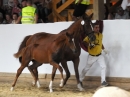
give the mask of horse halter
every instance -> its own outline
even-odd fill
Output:
[[[88,36],[89,40],[89,43],[90,49],[94,47],[94,45],[97,45],[95,44],[96,36],[94,34],[94,29],[91,21],[90,20],[89,26],[91,27],[92,31],[90,32],[87,31],[86,25],[84,21],[82,19],[81,24],[82,26],[83,24],[83,29],[86,36]],[[86,32],[88,33],[85,33]]]

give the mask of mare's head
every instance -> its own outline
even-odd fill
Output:
[[[66,45],[74,52],[76,52],[76,47],[74,41],[73,34],[69,34],[68,32],[64,33],[63,33],[58,36],[55,41],[57,42],[57,46],[59,46],[59,48],[62,48],[66,46]]]
[[[81,24],[82,26],[83,24],[83,28],[81,32],[85,34],[86,35],[87,35],[93,31],[93,24],[91,20],[93,15],[92,13],[90,16],[89,16],[85,14],[85,15],[82,16],[83,21],[82,19]]]
[[[78,39],[80,35],[81,37],[81,34],[87,35],[89,33],[93,31],[92,22],[91,21],[93,14],[92,14],[89,16],[85,14],[86,15],[84,15],[80,18],[72,23],[67,30],[69,34],[73,34],[73,37],[77,39],[77,37]]]

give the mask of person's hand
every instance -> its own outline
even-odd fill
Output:
[[[95,47],[95,44],[91,43],[90,45],[90,49]]]
[[[91,44],[92,47],[95,47],[95,44]]]
[[[102,51],[106,54],[108,54],[108,51],[105,49]]]

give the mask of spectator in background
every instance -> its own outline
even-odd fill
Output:
[[[6,17],[5,21],[6,19],[6,24],[11,24],[12,22],[11,14],[8,14],[8,13],[4,16]]]
[[[104,4],[104,13],[105,11],[104,16],[104,20],[108,19],[109,10],[106,4]]]
[[[123,8],[122,7],[118,7],[117,10],[117,12],[115,16],[115,19],[129,19],[129,15],[127,11],[123,10]]]
[[[0,12],[3,16],[4,20],[5,18],[5,12],[2,7],[3,5],[1,1],[0,2]]]
[[[22,8],[22,12],[21,10],[20,15],[17,22],[18,23],[21,21],[22,24],[33,24],[37,23],[38,19],[38,13],[36,8],[32,7],[32,3],[33,5],[32,0],[27,0],[27,7]]]
[[[12,14],[15,13],[19,14],[21,11],[21,5],[18,0],[13,0],[14,5],[12,10]]]
[[[87,8],[90,3],[90,0],[75,0],[75,8],[73,14],[73,20],[77,20],[77,18],[78,18],[85,14]]]
[[[13,19],[12,24],[17,24],[18,18],[18,14],[17,13],[13,13],[12,18]]]
[[[0,13],[0,24],[5,24],[6,23],[3,17],[3,15],[4,14]]]
[[[113,13],[109,13],[108,16],[108,20],[112,20],[115,19],[115,14]]]
[[[21,3],[21,7],[23,8],[27,6],[27,0],[22,0]]]
[[[121,6],[123,9],[124,10],[126,10],[127,6],[130,4],[130,0],[123,0]]]
[[[44,22],[46,22],[44,23],[49,22],[48,17],[48,15],[52,12],[52,8],[51,3],[52,5],[52,0],[44,0],[43,4],[45,15]]]
[[[130,18],[130,4],[128,4],[126,10],[128,13]]]
[[[6,14],[7,13],[11,15],[12,14],[12,10],[14,5],[13,0],[8,0],[8,4],[3,6],[3,8]]]

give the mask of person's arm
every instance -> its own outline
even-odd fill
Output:
[[[34,21],[34,23],[37,23],[38,21],[38,14],[35,14]]]
[[[88,48],[89,44],[88,41],[88,37],[85,37],[83,41],[82,42],[85,47]]]
[[[19,16],[16,22],[16,24],[19,24],[22,18],[22,12],[20,12]]]
[[[102,46],[102,50],[104,50],[105,49],[103,43]]]
[[[106,55],[108,52],[105,48],[103,44],[102,45],[102,50]]]
[[[90,45],[85,41],[82,42],[85,47],[88,47]]]
[[[38,10],[36,8],[34,19],[34,23],[37,23],[38,21]]]
[[[21,20],[21,18],[23,17],[19,16],[16,22],[16,24],[19,24]]]

